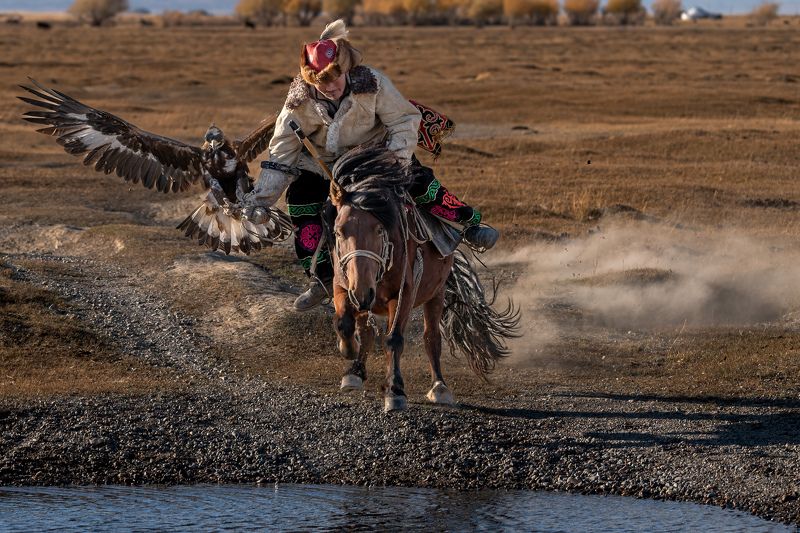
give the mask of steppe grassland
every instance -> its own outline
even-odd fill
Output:
[[[800,35],[794,19],[782,27],[755,29],[732,23],[659,28],[353,28],[352,38],[370,64],[386,72],[403,93],[443,111],[457,122],[457,131],[434,168],[446,186],[484,211],[486,219],[504,232],[498,256],[528,245],[558,247],[562,234],[578,240],[612,225],[631,224],[654,235],[698,230],[706,240],[727,231],[797,253],[800,191],[797,181],[800,104],[800,73],[796,59]],[[18,118],[26,106],[14,99],[27,75],[123,117],[148,130],[196,143],[212,120],[234,137],[246,133],[263,116],[281,107],[301,42],[312,39],[316,30],[219,28],[56,28],[48,32],[29,27],[0,27],[0,89],[5,106],[0,110],[0,181],[9,210],[4,215],[3,252],[51,251],[88,256],[139,271],[181,312],[210,321],[207,301],[220,301],[245,317],[233,335],[222,326],[210,329],[222,354],[265,378],[277,375],[323,387],[335,386],[341,363],[334,356],[329,316],[323,312],[297,317],[259,307],[259,285],[235,272],[220,274],[213,269],[190,284],[172,272],[190,268],[202,252],[171,229],[197,201],[192,194],[176,200],[79,167],[78,162]],[[666,326],[621,339],[618,326],[598,325],[584,308],[564,312],[534,305],[527,313],[543,313],[574,334],[558,334],[536,349],[540,355],[516,362],[514,372],[501,371],[498,386],[528,389],[543,381],[602,388],[695,394],[787,394],[800,384],[797,363],[798,333],[786,320],[718,326]],[[303,282],[289,248],[280,247],[249,259],[256,274],[278,287]],[[21,380],[37,381],[38,377],[4,347],[2,391],[18,392]],[[427,388],[426,362],[413,342],[405,363],[412,392]],[[449,361],[445,368],[463,394],[485,390],[460,364]],[[522,275],[514,264],[502,267],[499,275],[510,284]],[[51,231],[63,232],[64,226],[83,229],[53,246]],[[64,383],[52,390],[83,389],[73,376],[61,374]],[[23,323],[27,312],[8,298]],[[377,376],[382,365],[377,358],[369,364]],[[245,313],[254,303],[264,314]],[[198,286],[209,296],[197,299]],[[28,259],[30,269],[45,269]],[[74,365],[87,363],[78,353]]]

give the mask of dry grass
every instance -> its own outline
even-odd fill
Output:
[[[137,394],[174,387],[177,382],[168,372],[150,368],[140,361],[116,352],[109,341],[98,334],[77,318],[69,304],[48,291],[37,289],[16,279],[12,270],[3,264],[0,268],[0,397],[25,397],[61,394],[95,394],[110,393]]]
[[[351,37],[369,63],[385,71],[405,94],[443,111],[456,121],[457,129],[434,168],[446,187],[483,210],[485,219],[503,232],[499,253],[565,233],[578,240],[613,219],[629,216],[613,207],[622,205],[663,222],[650,226],[654,232],[676,231],[673,226],[734,229],[743,235],[791,246],[800,235],[800,185],[797,180],[800,106],[797,90],[800,74],[792,52],[800,47],[796,25],[744,29],[745,19],[689,27],[612,29],[555,28],[540,32],[511,32],[504,28],[354,28]],[[318,35],[318,29],[272,29],[269,37],[240,28],[85,28],[78,39],[73,29],[58,26],[46,34],[24,25],[0,27],[4,56],[0,65],[0,135],[15,142],[0,143],[0,188],[9,206],[0,235],[0,252],[43,250],[88,256],[130,269],[217,340],[219,353],[258,375],[333,389],[343,364],[335,353],[329,314],[290,315],[284,312],[303,279],[288,247],[269,250],[237,263],[211,259],[173,228],[195,203],[194,195],[165,196],[89,171],[18,119],[25,106],[13,98],[28,75],[158,133],[196,143],[212,120],[233,136],[240,136],[282,105],[290,77],[296,73],[297,44]],[[739,393],[739,385],[760,394],[785,395],[800,390],[793,325],[743,325],[738,331],[714,327],[641,333],[633,336],[595,326],[542,347],[542,356],[522,369],[500,370],[496,386],[529,390],[544,382],[665,393]],[[91,391],[94,383],[130,377],[145,387],[163,386],[157,375],[127,369],[96,334],[92,354],[71,354],[69,342],[57,350],[56,335],[93,334],[86,324],[70,331],[68,321],[44,304],[10,303],[41,324],[58,324],[57,334],[37,329],[40,341],[24,341],[17,355],[0,357],[0,364],[30,373],[29,384],[44,383],[60,368],[83,369],[85,378],[61,384],[59,390]],[[418,345],[418,320],[402,368],[412,392],[428,386],[426,362]],[[444,370],[462,395],[487,393],[462,362],[446,361]],[[227,312],[207,308],[197,297],[198,286]],[[570,312],[563,310],[547,318],[570,325]],[[383,374],[378,357],[370,361],[371,376]],[[241,320],[226,331],[228,316]],[[501,276],[519,275],[509,268]]]

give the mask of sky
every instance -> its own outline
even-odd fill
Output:
[[[154,12],[159,12],[165,10],[175,10],[186,11],[196,9],[204,9],[210,12],[220,14],[231,13],[239,0],[128,0],[131,8],[146,8]],[[0,0],[0,12],[19,11],[65,11],[74,0]],[[684,7],[686,8],[696,5],[701,6],[707,10],[720,12],[724,14],[747,13],[763,0],[683,0]],[[800,14],[800,0],[781,1],[777,0],[781,5],[781,14]],[[645,5],[649,6],[652,0],[644,0]]]

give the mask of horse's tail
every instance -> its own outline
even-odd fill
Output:
[[[445,305],[441,323],[443,335],[449,346],[451,353],[461,352],[467,359],[470,366],[477,375],[483,378],[494,369],[496,361],[510,353],[506,343],[507,339],[519,336],[518,330],[520,318],[520,313],[510,300],[505,310],[500,313],[491,307],[493,302],[487,302],[484,288],[467,258],[460,250],[453,253],[454,263],[445,286]]]

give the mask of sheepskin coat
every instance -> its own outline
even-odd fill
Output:
[[[330,167],[345,152],[363,143],[383,142],[403,159],[410,159],[417,143],[417,132],[422,114],[394,86],[386,76],[371,67],[359,66],[354,68],[347,74],[349,91],[341,100],[335,115],[331,117],[323,103],[314,98],[314,90],[299,75],[291,84],[285,104],[276,122],[275,131],[269,146],[269,161],[324,174],[318,164],[303,150],[303,146],[289,126],[291,119],[297,123],[317,149],[323,161]],[[273,205],[296,176],[271,169],[263,169],[254,191],[259,203]]]

